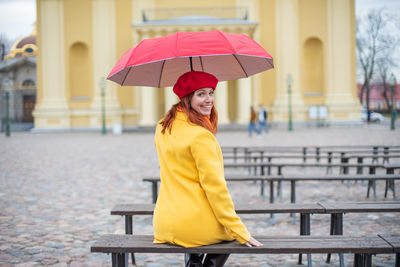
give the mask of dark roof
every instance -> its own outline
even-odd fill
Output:
[[[31,36],[33,35],[26,37],[20,40],[16,46],[16,48],[22,48],[26,45],[28,44],[32,44],[36,45],[36,36]]]

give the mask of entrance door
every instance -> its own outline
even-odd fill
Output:
[[[34,109],[35,105],[35,96],[30,95],[27,95],[23,96],[23,122],[33,122],[33,118],[32,113]]]

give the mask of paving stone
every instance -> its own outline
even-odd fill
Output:
[[[84,263],[79,261],[72,261],[69,266],[72,267],[83,267],[84,265]]]
[[[37,262],[26,262],[24,263],[16,264],[15,267],[28,267],[39,266]]]
[[[65,246],[64,244],[56,243],[50,243],[46,245],[51,248],[61,249],[59,248],[64,248]]]
[[[151,263],[147,263],[143,266],[148,267],[167,267],[167,265],[160,263],[155,263],[149,262]]]

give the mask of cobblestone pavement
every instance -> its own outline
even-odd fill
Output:
[[[92,133],[63,133],[53,134],[12,133],[10,139],[0,135],[0,266],[110,266],[110,255],[90,253],[90,246],[99,235],[110,233],[124,233],[124,223],[122,217],[109,215],[111,208],[118,203],[151,203],[151,185],[141,181],[143,176],[159,174],[152,133],[125,133],[119,135]],[[222,145],[354,145],[377,144],[400,145],[400,130],[393,131],[378,125],[347,128],[303,128],[290,132],[274,129],[266,136],[249,138],[246,132],[222,132],[216,135]],[[366,201],[366,186],[360,183],[347,185],[339,182],[299,182],[297,189],[297,202],[338,201]],[[396,214],[345,214],[344,219],[344,234],[400,233],[400,216]],[[277,214],[273,225],[269,219],[269,215],[245,215],[241,216],[253,235],[297,235],[299,226],[294,224],[288,214]],[[225,266],[296,266],[297,255],[232,255]],[[259,193],[259,184],[250,183],[228,183],[234,203],[263,203]],[[138,266],[183,266],[183,255],[136,254]],[[327,235],[329,231],[329,215],[312,215],[311,235]],[[134,220],[134,233],[152,234],[152,216],[137,216]],[[394,266],[394,255],[380,255],[372,258],[375,266]],[[338,258],[335,254],[331,264],[324,263],[325,255],[313,255],[313,266],[338,266]],[[283,202],[289,202],[289,185],[283,185]],[[378,183],[377,188],[378,200],[385,200],[383,196],[384,184]],[[346,264],[351,264],[353,260],[351,255],[345,255]],[[294,171],[305,173],[301,168]]]

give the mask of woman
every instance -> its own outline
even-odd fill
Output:
[[[161,186],[154,213],[153,223],[155,239],[153,243],[169,243],[187,247],[207,245],[235,239],[250,247],[263,245],[251,236],[235,212],[233,204],[225,182],[222,154],[218,143],[214,135],[217,131],[217,115],[214,105],[214,92],[218,81],[213,75],[204,72],[192,71],[184,74],[179,78],[173,88],[173,90],[181,100],[171,108],[157,126],[155,136],[155,140],[160,168]],[[212,255],[208,254],[203,261],[203,255],[191,254],[185,266],[223,266],[229,254]]]
[[[257,114],[252,105],[250,108],[250,120],[248,126],[248,133],[249,137],[252,137],[252,133],[253,131],[257,133],[256,123],[257,119]]]

